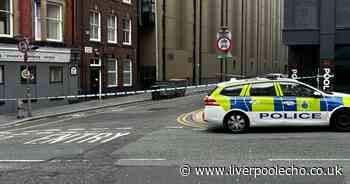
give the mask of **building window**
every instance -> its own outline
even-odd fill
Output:
[[[62,6],[61,4],[53,3],[48,3],[47,6],[47,18],[46,16],[47,24],[47,40],[50,41],[57,41],[61,42],[63,37],[62,30]]]
[[[12,0],[1,0],[0,3],[0,37],[12,37],[13,31],[12,32],[13,19],[12,4]]]
[[[131,4],[131,0],[122,0],[122,2],[127,4]]]
[[[108,31],[108,42],[111,43],[117,43],[117,20],[116,16],[109,16],[108,19],[107,27]]]
[[[118,64],[117,60],[110,60],[108,63],[108,87],[114,87],[118,86]]]
[[[4,66],[0,66],[0,84],[4,84]]]
[[[131,19],[127,18],[124,18],[123,21],[123,44],[126,45],[131,45]]]
[[[35,4],[34,8],[35,14],[35,40],[41,40],[42,30],[42,26],[41,9],[41,1],[39,0],[35,0]]]
[[[101,41],[101,16],[99,12],[91,11],[90,12],[90,41]]]
[[[36,84],[36,66],[29,66],[29,72],[30,74],[29,79],[29,83],[32,84]],[[24,72],[25,74],[24,70],[26,70],[26,66],[21,66],[20,70],[20,74],[18,75],[22,76],[20,78],[22,84],[26,84],[27,83],[27,79],[23,77]]]
[[[132,86],[132,61],[130,60],[126,61],[125,61],[123,65],[123,82],[124,86]]]
[[[50,66],[50,83],[62,83],[63,81],[63,67],[56,66],[52,66],[51,68]]]

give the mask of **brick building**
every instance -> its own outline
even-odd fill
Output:
[[[136,0],[77,0],[76,20],[77,28],[75,37],[76,43],[80,47],[81,53],[80,73],[81,89],[83,94],[91,93],[108,92],[112,91],[134,89],[137,85],[137,5]]]
[[[78,76],[70,72],[73,67],[77,67],[79,60],[79,52],[74,47],[73,39],[75,27],[73,23],[73,14],[75,6],[74,0],[0,0],[0,99],[19,98],[24,98],[27,85],[27,81],[20,75],[26,67],[24,60],[24,54],[18,51],[17,44],[20,38],[26,37],[33,44],[40,48],[28,54],[29,70],[31,74],[30,85],[31,97],[60,96],[76,94],[78,90]],[[0,104],[0,113],[15,111],[17,106],[16,101],[2,101]],[[33,108],[67,102],[63,100],[33,100]]]

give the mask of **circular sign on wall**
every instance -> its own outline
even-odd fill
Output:
[[[30,76],[31,75],[29,70],[26,69],[21,72],[21,77],[24,79],[28,79]]]
[[[226,37],[221,37],[217,40],[217,44],[216,45],[218,50],[222,52],[227,52],[231,50],[232,48],[232,43],[231,39],[230,39]]]

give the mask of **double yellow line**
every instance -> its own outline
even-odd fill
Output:
[[[193,128],[206,128],[207,126],[206,122],[202,121],[202,120],[198,122],[193,121],[193,122],[187,120],[188,117],[191,116],[196,113],[199,113],[204,110],[202,109],[200,109],[189,113],[185,113],[181,115],[177,118],[177,122],[182,125]]]

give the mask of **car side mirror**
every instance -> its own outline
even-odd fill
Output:
[[[322,98],[323,97],[322,93],[321,93],[317,91],[316,90],[313,94],[315,98]]]

